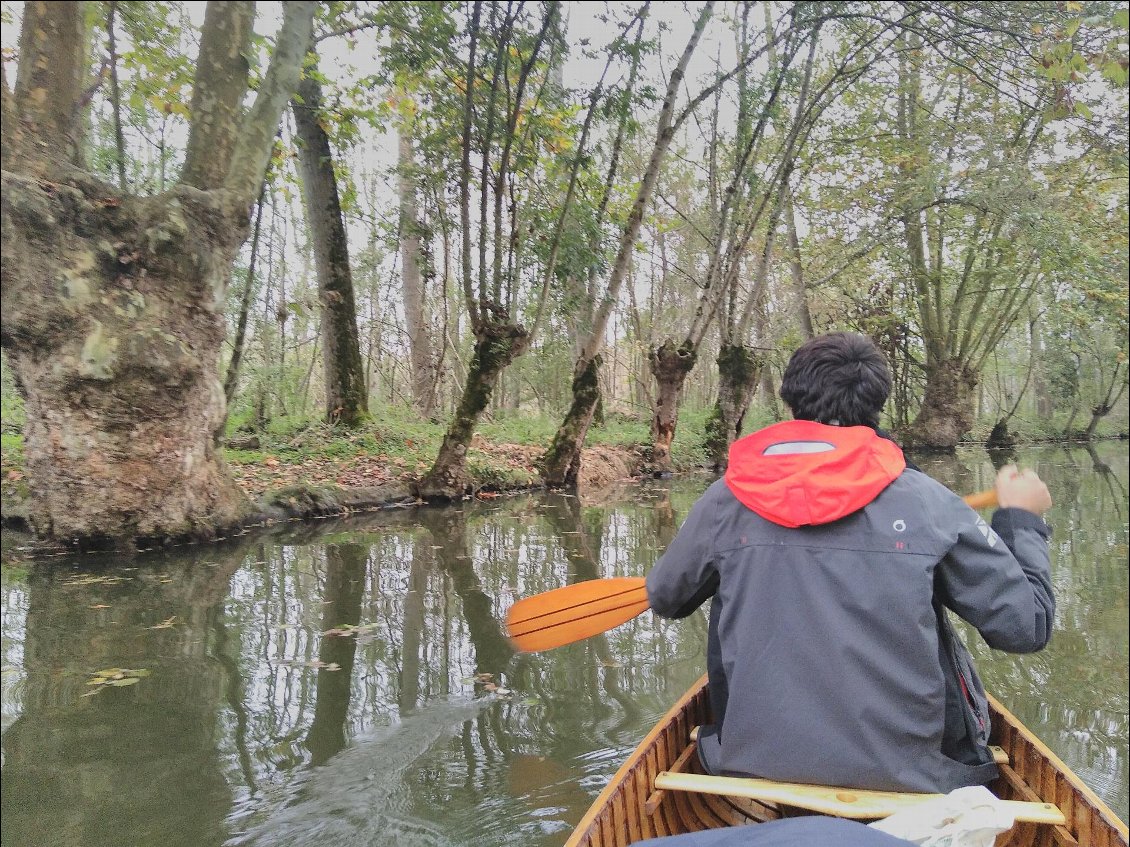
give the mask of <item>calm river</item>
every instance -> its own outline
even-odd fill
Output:
[[[59,560],[31,566],[7,548],[2,573],[2,843],[11,846],[192,845],[559,845],[619,763],[663,711],[704,671],[705,616],[670,623],[646,614],[608,634],[545,654],[514,655],[503,633],[504,614],[513,600],[581,579],[646,573],[710,478],[694,476],[604,492],[600,498],[521,496],[469,503],[462,508],[396,512],[284,528],[273,535],[133,560]],[[1053,492],[1053,571],[1058,604],[1055,638],[1043,653],[1018,657],[996,654],[972,638],[987,685],[1124,818],[1128,808],[1128,448],[1125,442],[1099,445],[1095,450],[1047,448],[1018,451],[1019,462],[1037,468]],[[984,450],[968,450],[947,461],[922,462],[925,469],[962,494],[991,486],[994,470]]]

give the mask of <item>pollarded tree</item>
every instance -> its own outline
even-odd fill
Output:
[[[295,87],[310,38],[315,2],[290,2],[252,107],[245,110],[255,7],[252,2],[210,2],[206,9],[195,76],[185,159],[175,186],[153,196],[131,195],[93,175],[85,164],[83,132],[90,74],[85,4],[33,2],[25,5],[14,91],[3,81],[2,321],[0,334],[26,405],[25,452],[29,475],[33,526],[43,536],[91,543],[111,538],[203,536],[239,522],[251,511],[249,501],[232,480],[215,445],[227,411],[218,366],[224,333],[223,305],[232,263],[246,233],[280,118]]]
[[[1079,31],[1079,22],[1063,11],[1010,7],[980,11],[972,20],[954,16],[943,6],[919,17],[908,27],[907,50],[900,58],[894,112],[896,189],[893,201],[898,215],[916,320],[924,352],[925,393],[917,416],[906,434],[907,440],[922,447],[952,449],[973,424],[975,390],[987,358],[1026,311],[1038,287],[1070,272],[1068,234],[1055,223],[1059,207],[1072,201],[1072,192],[1055,174],[1071,163],[1078,131],[1068,119],[1091,114],[1084,103],[1077,108],[1067,80],[1084,79],[1087,68],[1081,55],[1093,52],[1085,40],[1102,41],[1103,32]],[[1028,33],[1043,30],[1061,40],[1066,52],[1035,43]],[[936,34],[956,26],[964,37],[942,41]],[[1043,56],[1039,66],[1030,53]]]
[[[714,2],[707,2],[700,11],[684,50],[669,78],[657,121],[656,135],[626,221],[620,234],[619,245],[603,293],[594,306],[589,324],[591,329],[574,364],[572,387],[573,401],[541,462],[543,480],[551,487],[574,486],[579,475],[581,450],[596,408],[598,398],[597,383],[605,334],[621,288],[627,275],[644,215],[652,199],[664,159],[677,131],[699,104],[710,96],[722,80],[702,92],[680,112],[675,108],[688,64],[697,47],[707,23],[713,13]]]
[[[460,498],[471,486],[466,459],[475,426],[488,405],[503,370],[529,349],[532,334],[518,319],[518,294],[524,254],[528,248],[525,235],[531,199],[527,176],[535,170],[542,141],[535,118],[549,92],[549,69],[560,46],[560,4],[546,1],[536,12],[524,4],[487,6],[476,0],[467,23],[468,53],[462,77],[455,82],[461,97],[458,179],[461,283],[474,346],[460,398],[431,469],[417,482],[417,495],[425,499]]]
[[[737,340],[747,337],[754,310],[764,293],[769,250],[805,114],[819,27],[808,33],[790,33],[782,45],[782,56],[753,92],[744,64],[738,74],[738,112],[734,139],[720,138],[717,99],[708,142],[708,220],[701,226],[706,233],[702,276],[697,305],[681,343],[670,338],[650,350],[649,363],[657,388],[652,427],[654,467],[661,472],[672,470],[670,453],[678,419],[678,397],[715,315],[722,315],[719,404],[709,426],[714,440],[723,456],[733,438],[725,436],[738,429],[748,396],[728,402],[738,369],[728,368]],[[772,115],[780,109],[779,99],[788,69],[806,39],[809,47],[795,108],[796,118],[780,129],[780,143],[763,145],[766,128],[773,124]],[[754,50],[747,3],[742,9],[738,42],[738,60],[743,61]],[[745,258],[753,247],[761,258],[751,291],[743,291],[740,282]],[[764,231],[764,247],[759,250],[754,237]],[[765,37],[772,46],[774,35],[770,24]],[[752,369],[755,383],[758,367],[755,363]],[[776,60],[776,50],[770,46],[771,55]],[[743,352],[749,348],[739,342]]]

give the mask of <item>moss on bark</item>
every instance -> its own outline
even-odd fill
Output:
[[[525,352],[530,340],[528,333],[522,326],[499,321],[485,324],[480,328],[461,399],[443,440],[435,462],[429,471],[416,485],[416,495],[425,500],[447,500],[459,498],[473,492],[473,484],[466,467],[466,454],[478,419],[489,404],[491,395],[501,373],[515,358]]]
[[[718,399],[706,422],[705,446],[717,471],[723,469],[728,465],[729,445],[740,436],[745,413],[764,367],[765,357],[751,348],[743,345],[722,345],[717,360],[719,375],[719,390]]]
[[[589,360],[578,360],[572,385],[573,400],[565,418],[555,434],[553,441],[540,463],[543,481],[549,488],[575,487],[579,476],[581,452],[600,395],[598,379],[602,358],[598,355]]]
[[[972,427],[975,419],[975,392],[979,377],[963,360],[949,359],[927,368],[927,382],[922,405],[904,440],[906,445],[925,450],[952,451]]]
[[[222,527],[237,525],[253,512],[251,503],[231,480],[216,442],[226,411],[217,365],[224,335],[223,298],[232,257],[247,229],[246,210],[231,207],[227,198],[182,186],[156,197],[129,197],[81,172],[69,171],[55,183],[3,172],[3,267],[5,283],[2,338],[26,405],[25,456],[30,498],[29,521],[39,536],[84,547],[131,546],[132,542],[207,536]]]

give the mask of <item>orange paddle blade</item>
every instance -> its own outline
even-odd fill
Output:
[[[619,577],[585,581],[519,600],[509,610],[507,620],[508,635],[518,651],[540,651],[568,644],[608,630],[630,620],[649,608],[644,577]]]

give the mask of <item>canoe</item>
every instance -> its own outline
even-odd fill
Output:
[[[648,838],[763,822],[804,812],[778,802],[655,787],[657,776],[663,785],[685,781],[660,774],[700,773],[691,730],[711,722],[705,675],[666,713],[614,775],[566,842],[566,847],[623,847]],[[1001,799],[1049,809],[1062,824],[1019,821],[1012,829],[998,837],[997,847],[1114,847],[1127,844],[1127,825],[1018,719],[990,697],[993,731],[990,741],[995,747],[1001,775],[989,788]],[[860,792],[824,788],[825,792],[853,802]],[[914,795],[885,795],[896,800]]]

